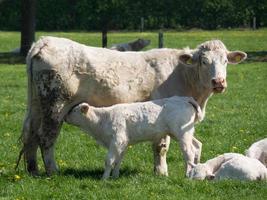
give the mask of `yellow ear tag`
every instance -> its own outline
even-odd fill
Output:
[[[186,64],[191,65],[193,61],[191,57],[190,60],[189,58],[186,62]]]
[[[235,61],[238,62],[241,60],[241,56],[239,55],[238,54],[235,58]]]

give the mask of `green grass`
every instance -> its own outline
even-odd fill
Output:
[[[190,31],[178,32],[166,31],[164,34],[164,46],[171,48],[182,48],[188,46],[192,48],[204,41],[212,39],[221,39],[226,45],[230,49],[237,49],[249,51],[262,51],[267,49],[267,43],[263,41],[267,41],[267,28],[254,31],[250,30],[234,30],[206,31],[194,30]],[[101,33],[89,32],[37,32],[36,39],[37,39],[41,36],[48,35],[68,38],[76,41],[81,43],[93,46],[101,46]],[[150,39],[152,42],[148,48],[156,48],[158,44],[158,32],[127,32],[123,33],[119,32],[108,32],[108,47],[115,43],[128,42],[135,39],[140,38]],[[20,33],[16,32],[0,32],[0,51],[10,51],[20,46]]]
[[[147,143],[138,144],[129,149],[123,161],[120,179],[104,181],[99,179],[102,175],[106,150],[98,145],[90,138],[74,127],[64,125],[56,146],[56,159],[60,167],[60,174],[48,178],[43,175],[37,178],[30,177],[24,172],[22,164],[19,171],[15,172],[14,167],[19,149],[17,142],[21,129],[25,111],[27,86],[25,65],[2,65],[0,67],[0,192],[0,199],[243,199],[266,199],[267,193],[267,182],[250,182],[228,181],[215,182],[187,180],[184,176],[184,169],[182,156],[177,144],[172,142],[168,155],[169,177],[159,177],[152,175],[153,163],[151,146]],[[256,62],[242,64],[228,67],[228,88],[226,93],[213,96],[209,101],[205,120],[196,127],[196,136],[203,142],[202,162],[224,152],[237,152],[241,153],[255,141],[266,137],[267,125],[267,92],[266,88],[267,72],[267,63]],[[262,51],[267,50],[267,29],[255,31],[217,31],[169,32],[165,34],[165,42],[167,47],[179,47],[188,46],[193,47],[203,41],[214,38],[222,39],[231,50],[239,49],[246,51]],[[53,35],[65,37],[90,45],[100,46],[100,33],[45,33],[41,32],[36,35]],[[110,39],[113,43],[128,41],[140,37],[152,39],[152,48],[157,46],[157,33],[110,33]],[[9,32],[0,32],[0,51],[6,51],[19,46],[19,33]],[[40,157],[39,164],[42,172],[45,172]],[[14,175],[20,175],[19,179]]]

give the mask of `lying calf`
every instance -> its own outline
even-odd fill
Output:
[[[201,164],[201,163],[197,164],[189,173],[189,177],[192,179],[204,180],[205,178],[210,179],[214,179],[214,178],[218,180],[225,179],[251,180],[267,180],[267,169],[259,160],[252,158],[247,157],[241,154],[233,153],[226,153],[215,158],[209,160],[205,163]]]
[[[186,161],[187,168],[187,172],[189,172],[195,160],[200,160],[195,156],[200,156],[199,147],[195,143],[199,142],[193,137],[194,131],[194,125],[196,121],[201,121],[203,117],[201,110],[197,103],[193,98],[187,97],[180,97],[176,96],[174,97],[162,99],[139,103],[119,104],[109,107],[98,108],[90,106],[86,103],[82,103],[72,109],[69,114],[65,117],[66,122],[77,126],[84,130],[93,136],[97,141],[108,149],[105,165],[105,171],[103,175],[104,179],[109,177],[113,167],[112,176],[117,178],[119,175],[119,170],[122,158],[127,146],[140,142],[157,140],[168,134],[177,141],[179,141]]]
[[[261,140],[257,142],[256,142],[253,144],[251,146],[246,152],[246,156],[257,159],[265,165],[266,168],[267,166],[267,138]]]

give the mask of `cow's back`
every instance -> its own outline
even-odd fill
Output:
[[[33,46],[28,56],[28,65],[33,76],[33,80],[40,83],[39,88],[45,82],[49,83],[48,87],[59,88],[65,94],[60,98],[67,99],[66,101],[77,102],[85,101],[94,106],[107,106],[119,103],[140,101],[144,101],[150,97],[151,93],[172,71],[177,63],[177,61],[173,61],[176,52],[173,53],[174,50],[153,50],[145,52],[120,52],[107,49],[86,46],[67,39],[51,37],[43,37]]]

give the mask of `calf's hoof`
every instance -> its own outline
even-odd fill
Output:
[[[168,176],[168,171],[167,167],[163,167],[159,166],[155,168],[154,171],[155,175],[160,176]]]

